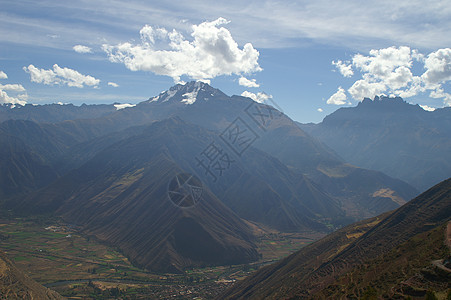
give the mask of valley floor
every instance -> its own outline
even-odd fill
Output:
[[[183,274],[157,274],[135,267],[118,251],[99,242],[95,238],[86,236],[80,233],[78,227],[63,223],[59,220],[44,218],[18,218],[9,216],[0,218],[0,247],[15,263],[19,268],[36,281],[58,292],[69,299],[109,299],[113,298],[132,299],[210,299],[224,291],[234,282],[244,278],[261,267],[288,255],[323,236],[318,232],[283,233],[254,224],[250,224],[258,237],[258,249],[262,259],[252,264],[208,267],[188,270]]]

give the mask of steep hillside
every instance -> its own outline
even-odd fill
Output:
[[[254,275],[237,284],[223,296],[230,298],[270,298],[275,299],[297,297],[311,297],[331,285],[341,276],[345,276],[354,269],[358,270],[377,265],[372,263],[376,259],[386,259],[401,246],[418,244],[418,237],[432,229],[442,226],[449,220],[451,213],[451,178],[435,186],[395,211],[377,218],[350,225],[302,249],[298,252],[275,264],[261,269]],[[437,248],[433,248],[430,253],[439,253],[439,257],[433,256],[431,260],[442,258],[443,250],[439,244]],[[410,248],[411,253],[408,255],[414,256],[416,251],[425,247],[420,243],[418,247]],[[401,264],[394,260],[392,264]],[[352,285],[348,289],[356,286]],[[380,255],[388,255],[384,257]]]
[[[38,155],[20,139],[0,132],[0,199],[3,200],[14,195],[23,195],[31,191],[44,186],[56,179],[57,175],[51,166],[47,165],[42,158]]]
[[[451,134],[449,130],[451,126],[451,108],[438,109],[432,112],[424,110],[417,105],[412,105],[405,102],[400,98],[377,97],[373,100],[366,99],[355,107],[339,109],[325,118],[322,123],[301,125],[303,129],[333,149],[347,161],[360,167],[381,171],[390,176],[404,180],[418,189],[423,190],[451,176]]]
[[[65,299],[57,293],[37,283],[15,267],[14,265],[3,252],[0,252],[0,299],[16,299],[35,300],[58,299]]]
[[[451,227],[451,222],[416,235],[382,255],[354,268],[338,278],[331,284],[316,294],[315,297],[326,298],[341,298],[346,297],[361,298],[375,296],[386,298],[415,298],[423,299],[427,294],[432,292],[436,294],[447,295],[451,286],[451,270],[443,266],[443,262],[451,258],[451,250],[446,244],[447,227]]]

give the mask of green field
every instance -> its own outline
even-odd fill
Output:
[[[198,269],[186,270],[185,274],[154,274],[133,266],[120,252],[98,241],[93,237],[89,237],[80,233],[78,228],[64,223],[55,219],[34,219],[3,217],[0,221],[0,248],[13,260],[19,268],[36,281],[53,289],[69,299],[111,299],[117,297],[135,299],[162,298],[210,298],[224,290],[235,281],[242,279],[262,266],[281,258],[318,239],[320,235],[312,233],[296,234],[291,234],[265,230],[253,224],[259,237],[258,246],[262,257],[260,261],[244,265],[209,267]]]

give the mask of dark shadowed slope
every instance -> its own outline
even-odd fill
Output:
[[[254,275],[237,284],[223,296],[227,298],[252,298],[256,299],[267,298],[277,299],[297,297],[306,298],[311,297],[333,283],[339,277],[360,266],[366,266],[370,262],[387,253],[404,243],[409,242],[416,236],[443,225],[451,218],[451,178],[432,188],[393,212],[376,218],[350,225],[301,250],[276,264],[261,269]]]
[[[57,178],[56,172],[38,155],[20,139],[10,135],[0,133],[0,199],[3,200],[14,195],[23,195],[31,191],[44,186]]]
[[[123,140],[102,151],[80,168],[70,172],[48,187],[40,191],[26,201],[21,211],[28,210],[33,213],[53,211],[69,222],[82,225],[85,232],[121,249],[134,263],[154,271],[171,272],[179,271],[188,266],[200,266],[206,264],[232,264],[248,262],[258,258],[251,232],[246,224],[211,193],[207,187],[203,188],[201,201],[193,208],[179,208],[170,201],[168,195],[168,186],[173,177],[180,173],[191,172],[188,168],[181,167],[172,156],[169,148],[183,146],[173,135],[183,138],[189,134],[177,120],[170,120],[149,127],[145,134]],[[175,153],[184,153],[179,149],[173,149]],[[184,138],[190,139],[196,135]]]
[[[406,181],[418,189],[423,190],[451,176],[451,113],[451,108],[438,109],[432,112],[426,111],[417,105],[408,104],[400,98],[377,97],[373,100],[365,99],[355,107],[339,109],[325,118],[322,123],[301,125],[303,129],[333,149],[347,161],[358,166],[383,172],[389,175]]]
[[[3,252],[0,252],[0,299],[13,299],[36,300],[59,299],[65,299],[57,293],[39,284],[30,278],[21,271],[16,268]]]

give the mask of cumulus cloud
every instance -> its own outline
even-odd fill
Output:
[[[451,80],[451,48],[447,48],[443,49],[440,49],[434,52],[430,53],[424,61],[424,65],[426,72],[421,76],[426,84],[430,86],[436,87],[436,85],[444,83],[447,81]]]
[[[260,86],[256,81],[255,79],[250,79],[250,80],[244,77],[240,77],[239,80],[239,85],[243,86],[248,87],[256,88]]]
[[[332,61],[332,63],[339,71],[344,77],[351,77],[354,73],[352,69],[352,65],[349,63],[345,63],[340,60],[336,61]]]
[[[26,100],[28,99],[28,96],[25,89],[22,85],[18,84],[8,84],[4,85],[0,84],[0,104],[3,104],[8,103],[13,104],[12,108],[13,107],[17,104],[22,105],[22,106],[26,104]],[[8,94],[8,93],[12,93],[13,95]]]
[[[91,53],[92,51],[92,49],[90,47],[82,45],[75,45],[72,49],[78,53]]]
[[[114,87],[119,87],[119,85],[113,82],[108,82],[108,85]]]
[[[107,54],[111,62],[122,63],[131,71],[149,71],[159,75],[170,76],[176,82],[180,82],[182,76],[186,76],[191,79],[198,80],[207,80],[222,75],[237,75],[248,74],[262,70],[258,63],[259,52],[249,43],[240,48],[229,31],[223,25],[230,23],[222,17],[214,21],[192,26],[191,40],[187,40],[182,34],[175,30],[169,31],[163,28],[154,28],[148,25],[144,26],[140,32],[141,41],[139,44],[123,43],[116,45],[103,44],[102,48]]]
[[[30,74],[30,78],[32,82],[41,83],[48,85],[66,85],[72,87],[82,88],[85,86],[90,86],[97,87],[100,82],[100,80],[93,77],[89,75],[84,75],[75,70],[68,68],[62,68],[55,64],[52,69],[48,69],[50,70],[36,68],[34,65],[30,65],[27,67],[23,67],[24,71]]]
[[[356,100],[362,100],[366,97],[373,99],[377,95],[379,95],[387,89],[385,84],[381,82],[374,82],[363,79],[355,82],[348,90],[349,94]],[[344,89],[340,87],[341,91],[344,96]],[[336,103],[331,103],[338,105],[345,104],[346,102],[340,104]],[[333,98],[338,92],[332,96]]]
[[[114,104],[114,107],[118,110],[124,109],[127,108],[134,107],[137,105],[135,104]]]
[[[16,103],[17,104],[21,105],[25,105],[28,98],[28,96],[26,92],[26,89],[20,84],[0,84],[0,104],[4,104],[8,103],[14,105],[10,107],[14,107]],[[0,70],[0,79],[6,79],[8,78],[7,74]]]
[[[248,91],[244,91],[241,95],[241,96],[250,98],[256,102],[261,103],[263,103],[268,100],[272,98],[272,95],[269,95],[263,92],[253,93]]]
[[[26,91],[24,87],[20,84],[8,84],[4,85],[0,84],[0,89],[8,91],[20,92],[24,92]]]
[[[435,111],[435,108],[431,107],[430,107],[427,105],[419,105],[423,110],[428,111]]]
[[[338,105],[342,105],[346,104],[347,98],[345,91],[342,87],[339,87],[336,93],[335,93],[328,99],[326,103],[329,104]]]
[[[443,99],[445,105],[451,105],[451,95],[445,91],[444,87],[451,79],[451,48],[439,49],[426,55],[419,53],[419,51],[405,46],[399,47],[391,47],[383,49],[374,49],[369,52],[369,55],[357,54],[353,56],[351,61],[347,64],[339,60],[332,62],[339,70],[344,77],[349,77],[350,72],[357,71],[361,73],[361,78],[355,81],[347,91],[355,100],[360,101],[365,97],[374,98],[374,96],[384,94],[398,96],[405,98],[412,97],[425,92],[429,92],[429,97]],[[328,99],[328,103],[341,105],[346,103],[344,90],[340,87],[338,91]],[[424,70],[424,74],[413,74],[413,63],[423,64]]]

